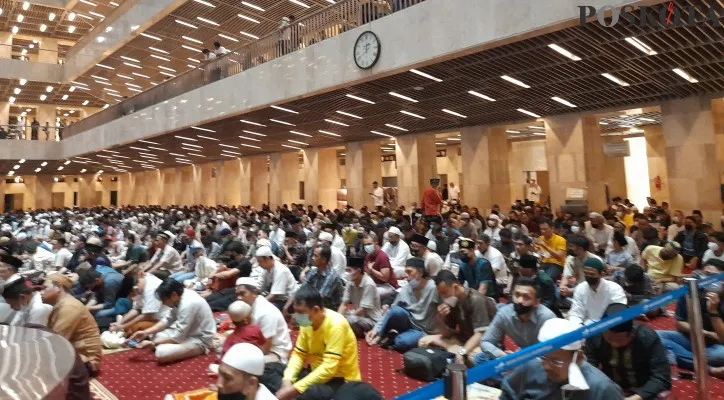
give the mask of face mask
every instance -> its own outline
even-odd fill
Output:
[[[719,249],[719,248],[718,244],[713,242],[709,242],[708,244],[708,248],[713,251],[718,251]]]
[[[470,257],[466,254],[460,254],[459,257],[462,262],[466,263],[466,264],[470,262]]]
[[[370,244],[366,245],[364,245],[364,249],[365,253],[370,254],[374,253],[375,249],[374,245]]]
[[[532,306],[528,306],[521,304],[517,303],[514,303],[514,311],[515,311],[517,315],[523,315],[529,313],[533,308]]]
[[[574,233],[579,233],[580,231],[580,227],[578,226],[571,226],[571,232]]]
[[[419,255],[420,251],[419,249],[411,248],[410,247],[410,251],[411,255],[417,257]]]
[[[589,287],[593,288],[597,287],[599,283],[601,278],[599,277],[585,277],[586,281],[589,285]]]
[[[496,222],[491,220],[489,220],[488,222],[487,220],[487,225],[492,228],[492,227],[496,226]]]
[[[408,282],[409,286],[413,289],[417,289],[418,288],[420,284],[419,280],[415,279],[413,279]]]
[[[300,327],[308,327],[312,325],[311,321],[308,315],[304,314],[295,313],[294,316],[296,321]]]
[[[456,306],[458,302],[458,298],[455,296],[451,296],[449,297],[444,299],[443,302],[451,307],[455,307]]]
[[[616,216],[619,218],[623,216],[623,213],[621,212],[616,212]]]

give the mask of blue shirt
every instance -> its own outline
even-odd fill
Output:
[[[477,258],[472,265],[466,263],[461,260],[459,276],[460,283],[464,283],[467,282],[469,288],[476,289],[477,291],[481,284],[488,283],[486,295],[497,299],[497,288],[495,276],[489,261],[483,258]]]
[[[95,269],[101,275],[104,285],[103,284],[102,295],[103,305],[104,309],[113,309],[121,286],[124,279],[123,275],[109,267],[101,265],[97,265]]]

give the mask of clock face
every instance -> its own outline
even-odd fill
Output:
[[[379,58],[381,50],[381,45],[377,36],[372,31],[366,31],[359,36],[355,44],[354,51],[354,58],[357,66],[362,69],[368,69],[375,65],[375,64]]]

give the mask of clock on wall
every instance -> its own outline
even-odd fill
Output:
[[[366,31],[361,34],[356,41],[354,48],[354,58],[357,66],[362,69],[369,69],[373,67],[379,59],[381,51],[381,44],[376,34],[370,31]]]

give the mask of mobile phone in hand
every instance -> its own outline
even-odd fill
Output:
[[[126,343],[128,343],[129,347],[133,347],[133,348],[137,347],[138,343],[136,340],[130,340]]]

